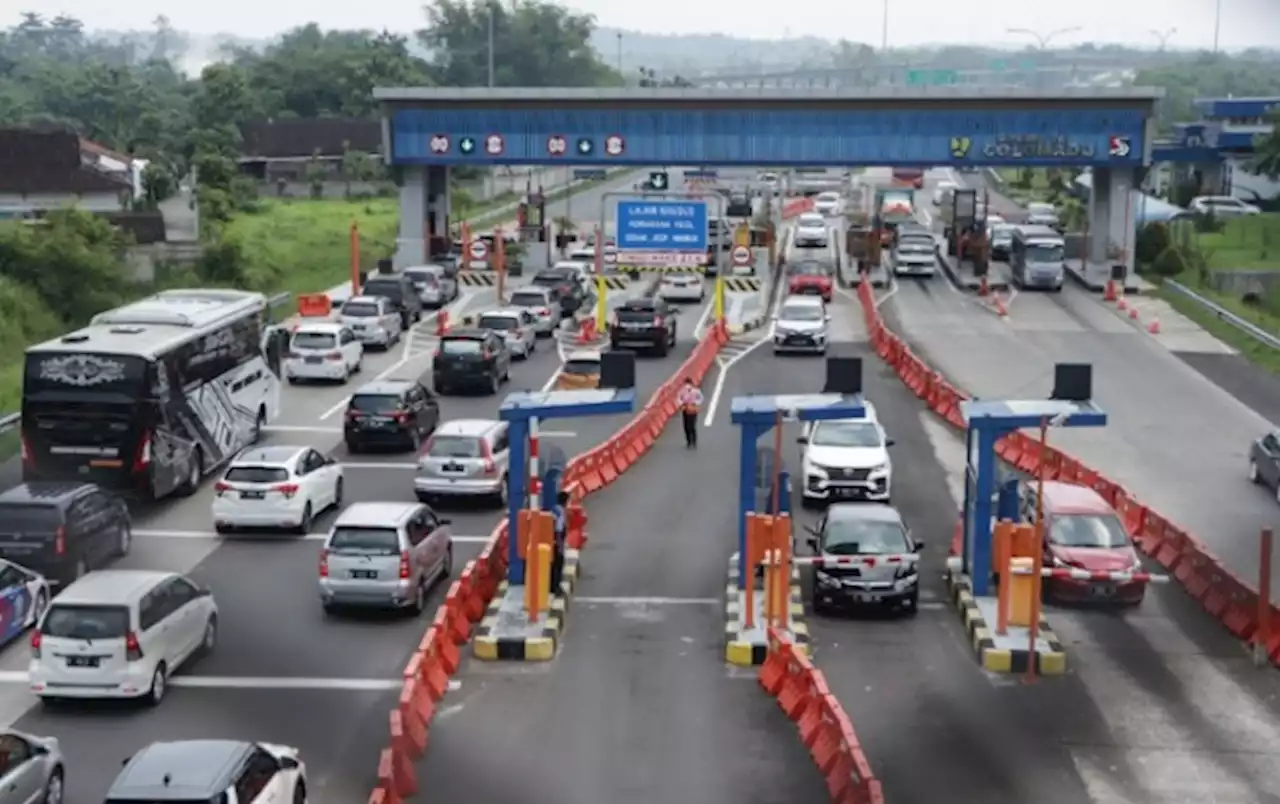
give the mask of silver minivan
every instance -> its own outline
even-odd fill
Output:
[[[406,268],[404,272],[410,279],[424,306],[431,307],[440,307],[448,304],[457,299],[459,295],[458,283],[452,272],[440,265],[431,264]]]
[[[562,307],[549,288],[526,286],[514,291],[510,298],[509,306],[529,309],[536,318],[536,334],[550,336],[559,328],[563,317]]]
[[[386,298],[374,296],[355,296],[345,302],[339,312],[340,323],[351,330],[364,345],[386,348],[399,341],[402,333],[402,321],[400,315]]]
[[[414,490],[419,500],[426,501],[443,498],[489,498],[503,508],[507,503],[507,477],[510,461],[508,425],[502,421],[471,419],[449,421],[439,426],[422,454],[414,481]]]
[[[344,607],[407,609],[418,615],[426,609],[429,589],[437,582],[445,581],[452,573],[453,556],[451,520],[438,516],[429,506],[419,503],[391,502],[364,502],[350,505],[339,514],[328,535],[319,561],[319,588],[322,605],[326,613],[334,613]]]

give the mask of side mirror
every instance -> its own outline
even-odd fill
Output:
[[[806,525],[804,528],[806,532],[810,534],[811,538],[816,539],[820,537],[820,532],[812,525]]]
[[[807,436],[801,436],[796,439],[796,443],[802,445],[806,445],[809,440]]]
[[[212,596],[211,590],[207,588],[200,588],[197,593],[197,597],[208,597]]]
[[[925,542],[918,540],[914,540],[913,553],[920,553],[925,546]]]
[[[820,552],[819,539],[817,536],[809,536],[806,541],[812,552],[816,554]]]
[[[293,757],[285,756],[280,759],[280,768],[283,770],[296,770],[299,766],[298,760]]]
[[[894,438],[885,438],[885,446],[890,447],[894,446],[896,442]]]

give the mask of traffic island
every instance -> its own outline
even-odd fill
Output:
[[[739,555],[735,553],[730,557],[725,601],[726,662],[740,666],[759,666],[764,662],[768,652],[768,625],[766,621],[764,584],[762,577],[752,578],[752,616],[747,623],[744,592],[740,587]],[[787,636],[799,652],[809,655],[810,636],[804,617],[803,595],[798,568],[792,567],[788,601],[787,622],[780,627],[775,623],[775,630]]]
[[[492,661],[548,661],[554,658],[563,632],[566,612],[579,577],[580,567],[580,551],[567,549],[565,556],[564,575],[559,589],[551,599],[547,611],[541,612],[531,620],[526,609],[526,591],[523,585],[513,586],[505,581],[501,583],[478,627],[473,643],[473,653],[477,659]]]
[[[1030,628],[1009,624],[1002,635],[987,624],[998,621],[998,599],[992,596],[974,596],[970,579],[963,573],[961,558],[953,557],[948,560],[946,580],[951,599],[961,617],[969,639],[983,669],[998,673],[1025,673],[1033,663],[1036,675],[1062,675],[1066,669],[1065,650],[1043,616],[1039,615],[1035,650],[1030,649]]]

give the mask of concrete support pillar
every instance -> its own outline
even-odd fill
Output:
[[[1137,171],[1131,168],[1094,168],[1092,172],[1092,185],[1089,207],[1089,235],[1088,253],[1091,264],[1108,266],[1122,261],[1109,255],[1114,251],[1122,255],[1130,276],[1135,272],[1134,255],[1137,211],[1136,206],[1138,182]]]
[[[407,165],[402,168],[402,183],[400,187],[400,216],[394,267],[399,270],[426,262],[425,245],[425,223],[427,215],[427,166]]]
[[[1200,193],[1207,195],[1229,194],[1230,190],[1228,178],[1228,171],[1224,162],[1218,162],[1198,165],[1197,169],[1200,175]]]

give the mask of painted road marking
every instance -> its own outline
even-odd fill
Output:
[[[226,535],[211,531],[151,529],[135,529],[130,534],[135,537],[167,539],[187,539],[192,540],[215,539],[227,539]],[[310,533],[299,536],[281,538],[281,541],[325,541],[328,537],[328,533]],[[454,535],[451,540],[457,543],[469,544],[473,543],[478,544],[490,541],[488,536],[461,535]]]
[[[353,679],[310,677],[249,677],[227,676],[190,676],[178,675],[168,679],[168,685],[172,687],[207,689],[276,690],[369,691],[383,691],[401,689],[404,683],[403,679]],[[0,684],[27,684],[29,680],[26,671],[0,671]]]
[[[377,462],[356,462],[340,461],[340,465],[345,468],[364,469],[391,469],[404,470],[411,469],[415,470],[419,468],[418,463],[400,462],[389,462],[385,463]]]
[[[301,426],[279,425],[270,425],[262,427],[262,431],[268,433],[310,433],[333,434],[340,434],[343,432],[342,428],[334,427],[317,427]]]
[[[665,597],[596,597],[578,596],[573,601],[578,604],[618,606],[679,606],[683,605],[702,606],[718,606],[724,602],[717,598],[687,598]]]

